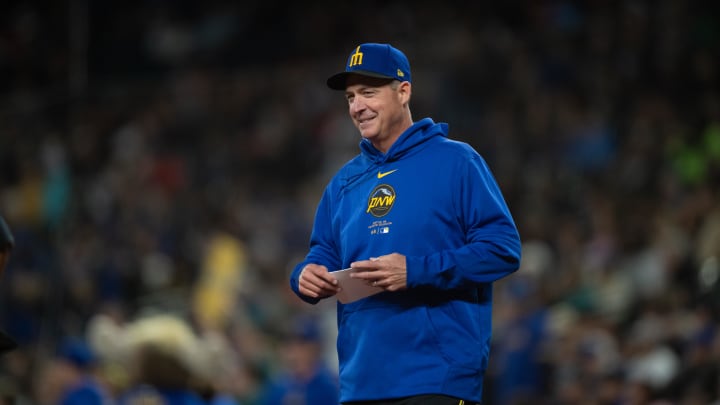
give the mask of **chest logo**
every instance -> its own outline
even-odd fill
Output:
[[[394,204],[396,196],[394,189],[390,186],[385,184],[381,184],[374,188],[369,197],[368,200],[366,213],[369,213],[376,217],[381,217],[387,215]]]
[[[393,173],[399,169],[393,169],[395,170],[388,171],[384,173],[378,171],[377,178],[380,179],[388,175]]]

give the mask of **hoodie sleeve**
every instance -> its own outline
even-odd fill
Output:
[[[330,270],[340,268],[341,262],[338,255],[338,250],[334,241],[332,226],[331,203],[329,188],[326,188],[317,208],[310,240],[310,249],[305,259],[294,268],[290,277],[290,284],[291,288],[297,296],[308,303],[315,304],[320,301],[320,299],[308,297],[299,292],[299,280],[300,274],[305,266],[312,263],[326,266]]]
[[[455,206],[458,210],[466,243],[458,248],[440,251],[426,256],[410,256],[406,258],[408,276],[408,287],[430,286],[441,289],[468,288],[480,283],[493,282],[517,270],[520,262],[520,238],[515,224],[498,186],[486,163],[479,155],[475,155],[458,178]]]

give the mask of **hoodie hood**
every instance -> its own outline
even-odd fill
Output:
[[[400,136],[390,148],[386,154],[384,154],[375,148],[369,140],[363,138],[360,143],[361,153],[374,162],[379,163],[391,162],[400,158],[414,148],[414,147],[423,143],[429,139],[436,136],[442,136],[447,137],[448,133],[448,125],[445,123],[436,123],[430,118],[425,118],[416,122],[402,133]]]
[[[416,122],[407,129],[401,135],[385,154],[374,147],[371,142],[366,139],[362,139],[359,145],[361,150],[360,155],[346,164],[336,177],[339,186],[338,193],[341,193],[351,186],[357,181],[376,169],[382,164],[400,159],[403,156],[418,148],[416,147],[437,136],[448,137],[448,125],[445,123],[436,123],[430,118],[425,118]]]

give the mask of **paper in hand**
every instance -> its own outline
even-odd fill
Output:
[[[336,296],[341,303],[346,304],[384,291],[382,288],[368,285],[366,281],[362,279],[351,278],[350,274],[357,271],[356,269],[349,268],[336,271],[330,273],[338,280],[338,285],[343,289]]]

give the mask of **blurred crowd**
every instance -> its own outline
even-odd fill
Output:
[[[0,358],[0,395],[19,404],[55,405],[81,387],[103,393],[108,401],[181,392],[205,404],[323,404],[335,394],[334,300],[309,307],[289,292],[287,273],[306,251],[315,206],[326,182],[343,162],[357,153],[358,135],[348,118],[342,95],[325,89],[324,79],[342,67],[347,52],[360,42],[390,42],[407,53],[413,66],[413,118],[430,117],[450,125],[450,137],[471,143],[487,160],[503,190],[524,242],[521,270],[496,284],[493,344],[484,396],[486,405],[556,404],[561,405],[720,404],[720,4],[690,1],[546,1],[394,3],[297,2],[280,6],[258,1],[67,1],[55,2],[2,2],[0,17],[0,210],[15,234],[16,247],[0,285],[0,326],[19,341],[21,348]]]

